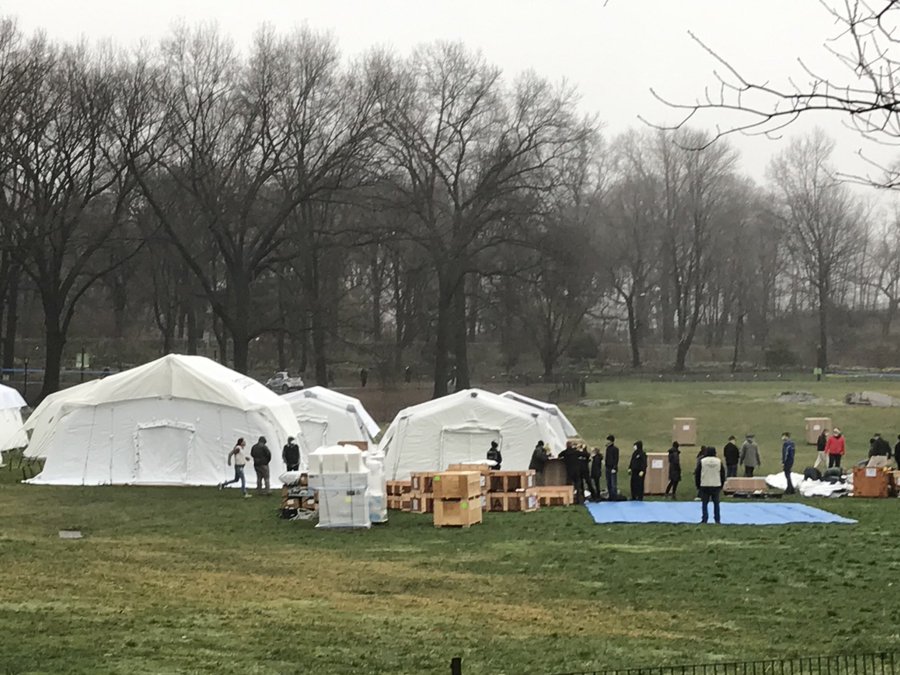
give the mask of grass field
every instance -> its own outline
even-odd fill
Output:
[[[551,673],[590,668],[879,650],[896,644],[900,623],[900,500],[819,500],[810,503],[860,521],[852,526],[721,527],[709,526],[596,526],[578,506],[529,514],[486,514],[484,525],[467,530],[434,530],[428,516],[392,513],[390,524],[367,531],[321,531],[308,524],[276,519],[277,496],[241,500],[236,490],[152,488],[49,488],[15,484],[16,474],[0,468],[0,567],[6,575],[0,587],[0,668],[9,672],[98,673],[448,673],[451,656],[463,656],[464,673]],[[778,434],[786,427],[801,433],[804,415],[830,413],[847,432],[853,454],[862,457],[870,431],[892,432],[900,422],[895,411],[776,404],[773,397],[779,390],[801,388],[838,401],[848,390],[872,389],[900,395],[900,385],[846,383],[802,384],[654,384],[618,381],[592,387],[590,397],[630,400],[633,407],[567,408],[586,439],[596,443],[610,431],[662,447],[673,415],[697,415],[703,441],[721,446],[724,435],[755,429],[772,469]],[[58,529],[82,529],[84,540],[59,540]],[[706,390],[735,390],[735,394],[705,394]]]

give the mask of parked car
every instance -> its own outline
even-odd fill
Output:
[[[303,389],[305,385],[301,377],[290,377],[287,371],[278,371],[270,378],[264,384],[272,390],[283,392],[293,391]]]

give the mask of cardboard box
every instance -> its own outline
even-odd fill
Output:
[[[830,431],[833,427],[831,418],[823,417],[809,417],[805,419],[805,440],[807,444],[816,445],[819,436],[823,430]]]
[[[742,493],[751,493],[759,491],[767,492],[768,488],[763,477],[732,477],[727,479],[723,487],[723,493],[730,494],[737,492]]]
[[[482,475],[476,472],[448,472],[439,473],[433,477],[433,491],[435,499],[444,499],[465,500],[476,497],[482,493]]]
[[[337,445],[351,445],[356,447],[362,451],[367,451],[369,448],[369,443],[365,441],[338,441]]]
[[[680,446],[691,446],[696,445],[697,439],[697,422],[696,418],[691,418],[683,417],[683,418],[673,418],[672,440],[678,442]]]
[[[644,478],[645,494],[650,495],[661,495],[665,493],[665,489],[668,484],[669,474],[669,470],[668,453],[647,453],[647,470]]]
[[[880,468],[870,467],[854,467],[853,472],[853,497],[885,498],[890,495],[892,487],[892,478],[891,473]]]
[[[482,522],[482,513],[480,497],[472,500],[438,500],[434,502],[434,525],[438,527],[455,526],[467,527]]]

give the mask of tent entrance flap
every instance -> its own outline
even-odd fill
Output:
[[[439,469],[445,469],[449,464],[475,462],[484,461],[492,442],[496,441],[502,447],[500,430],[487,428],[471,427],[444,427],[441,432],[440,463]]]
[[[138,425],[135,435],[135,483],[154,484],[183,484],[188,482],[190,461],[194,443],[195,428],[191,425],[169,421],[161,421]]]
[[[326,419],[322,418],[303,416],[305,417],[298,417],[298,422],[302,431],[303,439],[308,449],[308,452],[312,452],[321,447],[327,445],[327,440],[328,423]]]

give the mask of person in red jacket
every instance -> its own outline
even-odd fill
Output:
[[[833,433],[827,440],[825,448],[825,452],[829,460],[828,468],[836,467],[840,468],[841,464],[841,459],[845,452],[845,440],[839,428],[834,428]]]

